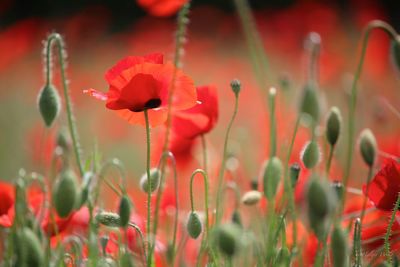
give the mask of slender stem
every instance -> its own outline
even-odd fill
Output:
[[[216,222],[217,226],[220,222],[221,218],[220,212],[221,214],[220,208],[221,196],[223,179],[225,170],[225,164],[227,156],[227,150],[229,135],[234,121],[238,111],[238,101],[239,97],[238,94],[235,94],[235,105],[233,114],[229,123],[228,126],[224,141],[224,145],[222,159],[221,165],[218,178],[218,183],[216,201]]]
[[[299,114],[296,120],[296,121],[292,137],[288,151],[288,152],[285,164],[284,173],[285,192],[289,201],[289,208],[291,213],[293,228],[292,236],[293,242],[293,248],[296,248],[297,244],[297,237],[296,212],[294,199],[293,194],[294,194],[289,175],[289,163],[295,140],[299,126],[300,125],[301,115]]]
[[[369,23],[366,27],[364,32],[360,57],[356,71],[353,81],[351,89],[351,95],[349,105],[348,135],[349,139],[347,149],[347,157],[344,175],[343,180],[343,184],[346,189],[348,181],[350,175],[351,167],[353,156],[353,150],[355,139],[354,132],[355,134],[355,113],[357,97],[357,85],[360,78],[365,58],[368,43],[370,35],[373,29],[380,29],[387,33],[391,39],[396,39],[398,35],[396,31],[388,24],[382,21],[374,20]],[[344,193],[342,200],[341,211],[343,211],[346,195]]]
[[[207,151],[205,135],[203,134],[202,133],[201,138],[203,154],[203,168],[206,173],[208,173],[207,166],[207,160],[208,162],[207,155]]]
[[[58,55],[60,64],[61,72],[61,76],[63,88],[67,114],[69,129],[73,144],[74,151],[76,159],[80,174],[82,176],[84,172],[83,164],[82,164],[80,151],[81,149],[77,132],[75,118],[73,114],[72,106],[69,91],[66,75],[65,66],[65,58],[64,43],[62,37],[57,33],[53,33],[48,37],[47,42],[47,57],[46,72],[46,84],[49,85],[51,78],[51,50],[53,42],[55,42],[57,46],[58,50]]]
[[[147,258],[146,251],[145,243],[142,231],[141,230],[137,225],[133,223],[129,223],[128,225],[135,229],[135,230],[139,235],[141,239],[142,247],[144,258]]]
[[[276,138],[276,128],[277,130],[276,123],[275,112],[276,94],[276,90],[275,88],[271,88],[269,94],[269,98],[270,118],[270,158],[276,156],[277,145]]]
[[[395,204],[394,208],[392,212],[391,218],[388,226],[387,229],[384,240],[384,247],[386,259],[390,266],[392,263],[392,255],[390,249],[390,240],[389,240],[391,235],[392,229],[393,224],[396,216],[396,214],[400,206],[400,192],[399,194]]]
[[[368,197],[370,186],[370,181],[372,177],[373,171],[373,166],[370,166],[368,172],[367,179],[366,183],[367,182],[366,190],[363,202],[362,209],[360,217],[360,221],[362,225],[363,222],[363,220],[365,213],[365,211],[367,203]]]
[[[209,233],[209,221],[208,202],[208,186],[209,188],[208,181],[208,176],[206,172],[204,170],[200,169],[196,169],[192,174],[191,176],[190,183],[190,193],[191,209],[193,213],[194,211],[194,206],[193,189],[193,185],[194,177],[199,173],[203,176],[204,182],[204,186],[205,194],[204,192],[205,210],[206,216],[205,220],[206,230],[206,237],[208,237]]]
[[[353,245],[353,249],[354,267],[361,267],[361,256],[362,258],[361,251],[361,220],[358,218],[357,217],[354,228]]]
[[[151,231],[151,189],[152,189],[150,173],[150,155],[151,151],[150,142],[150,129],[149,122],[148,111],[146,108],[144,111],[145,124],[146,128],[146,135],[147,153],[146,168],[148,184],[147,201],[147,224],[146,231],[147,235],[148,249],[147,266],[150,267],[152,262],[152,253],[153,247],[151,243],[152,242]]]
[[[328,158],[326,164],[326,170],[325,170],[327,178],[329,177],[329,173],[331,166],[331,164],[333,156],[335,146],[329,145],[329,153]]]

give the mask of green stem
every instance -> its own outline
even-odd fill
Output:
[[[218,183],[216,201],[216,224],[217,226],[220,222],[221,218],[220,204],[221,200],[222,186],[225,169],[225,164],[227,156],[227,150],[229,135],[234,121],[238,111],[238,101],[239,97],[238,94],[235,94],[235,105],[233,114],[229,123],[228,126],[224,141],[224,145],[222,159],[221,165],[218,178]]]
[[[58,55],[60,64],[61,72],[61,76],[63,88],[67,114],[69,129],[73,144],[74,151],[77,163],[79,170],[81,176],[83,176],[84,170],[83,165],[81,159],[79,138],[77,132],[75,118],[73,114],[72,106],[69,91],[66,75],[65,66],[65,59],[64,42],[60,34],[54,33],[49,36],[47,40],[46,69],[46,85],[49,85],[51,81],[51,51],[53,42],[55,42],[57,46],[58,50]]]
[[[370,166],[368,171],[367,182],[366,190],[363,202],[362,209],[360,217],[360,220],[361,224],[362,224],[365,213],[365,211],[367,203],[368,197],[370,186],[370,181],[372,177],[373,171],[373,166]]]
[[[329,145],[329,153],[328,158],[326,164],[326,175],[328,179],[329,177],[329,173],[331,166],[334,150],[335,147],[331,145]]]
[[[190,180],[190,197],[191,207],[191,211],[194,212],[194,206],[193,189],[193,185],[194,177],[199,173],[203,176],[204,184],[204,189],[205,193],[204,197],[205,205],[205,212],[206,216],[205,220],[206,232],[205,230],[206,236],[207,238],[209,234],[209,221],[208,202],[208,186],[209,188],[208,181],[208,176],[206,172],[204,170],[200,169],[196,169],[192,174]]]
[[[276,140],[276,127],[275,108],[276,90],[275,88],[271,88],[269,92],[269,98],[270,118],[270,158],[276,156],[277,143]]]
[[[398,34],[390,25],[382,21],[376,20],[370,22],[367,26],[364,31],[362,44],[362,48],[359,61],[353,81],[351,89],[351,94],[349,106],[348,137],[349,137],[347,149],[347,157],[343,181],[345,192],[347,187],[348,181],[350,175],[351,167],[353,156],[353,150],[355,139],[355,113],[357,97],[357,85],[360,78],[365,58],[368,43],[370,35],[373,29],[381,29],[391,37],[389,38],[396,39]],[[344,193],[342,200],[341,211],[343,211],[346,195]]]
[[[387,229],[384,240],[384,247],[386,259],[390,266],[392,263],[392,255],[390,249],[390,241],[389,241],[391,234],[392,228],[396,215],[397,212],[400,206],[400,194],[399,194],[395,204],[394,208],[392,212],[391,218],[388,226]]]
[[[150,127],[149,122],[148,111],[146,108],[144,111],[145,124],[146,128],[146,137],[147,153],[146,168],[148,184],[147,201],[147,226],[146,228],[148,247],[147,266],[150,267],[152,263],[152,253],[153,247],[151,243],[152,242],[151,233],[151,190],[152,188],[150,174],[150,155],[151,151],[150,146]]]
[[[208,161],[207,157],[207,153],[206,140],[204,135],[202,133],[201,138],[203,154],[203,168],[206,173],[208,173],[207,166],[207,161]]]
[[[147,258],[146,251],[145,243],[142,231],[141,230],[137,225],[133,223],[129,223],[128,225],[133,228],[135,229],[135,230],[139,235],[141,239],[143,254],[145,259]]]
[[[354,228],[353,245],[353,249],[354,267],[361,267],[361,256],[362,258],[361,251],[361,220],[358,218],[357,217]]]

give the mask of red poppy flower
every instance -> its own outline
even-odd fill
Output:
[[[14,205],[15,197],[15,191],[13,187],[9,184],[5,182],[0,182],[0,225],[6,227],[10,227],[12,223],[11,222],[8,216],[8,212],[10,208]]]
[[[187,1],[188,0],[137,0],[137,3],[145,9],[150,15],[160,17],[167,17],[175,14]]]
[[[105,78],[109,85],[109,90],[106,94],[92,89],[83,91],[100,100],[106,101],[106,107],[117,112],[122,117],[132,124],[146,125],[142,111],[148,110],[149,122],[152,127],[159,125],[165,122],[167,117],[169,92],[172,86],[173,75],[176,73],[174,88],[174,94],[172,102],[174,110],[188,109],[196,104],[197,97],[195,88],[192,80],[181,71],[176,69],[171,63],[163,64],[163,55],[159,53],[155,53],[140,57],[130,56],[123,59],[105,73]]]
[[[378,209],[389,211],[392,210],[398,197],[400,190],[400,164],[394,160],[390,159],[385,165],[375,176],[371,182],[369,186],[368,198],[373,202]],[[366,192],[366,184],[363,187],[364,195]]]

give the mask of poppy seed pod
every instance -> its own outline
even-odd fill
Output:
[[[372,167],[375,161],[376,156],[377,152],[377,145],[376,140],[371,130],[369,129],[364,129],[361,133],[360,135],[359,144],[361,154],[365,163],[370,167]]]
[[[243,227],[241,216],[238,210],[236,209],[235,209],[232,214],[231,217],[231,222],[235,224],[241,228]]]
[[[306,144],[301,153],[301,159],[304,165],[307,169],[310,169],[314,167],[319,163],[320,159],[320,150],[318,145],[316,141],[311,141]]]
[[[201,221],[198,214],[195,212],[191,212],[187,223],[187,230],[191,238],[195,239],[201,234],[202,230],[202,226]]]
[[[335,146],[339,137],[341,129],[342,119],[340,111],[337,107],[332,107],[329,113],[326,126],[326,136],[328,141],[331,146]]]
[[[391,41],[391,57],[393,64],[398,72],[399,70],[400,72],[400,39],[399,37],[396,39]]]
[[[216,244],[220,251],[227,256],[230,257],[234,256],[234,255],[238,250],[240,246],[240,240],[241,230],[239,226],[238,226],[234,223],[229,223],[221,225],[219,227],[215,229],[214,236]]]
[[[16,248],[19,253],[17,261],[15,266],[25,266],[40,267],[44,265],[44,251],[41,246],[40,241],[36,234],[28,227],[24,227],[18,236],[18,245],[23,247]]]
[[[78,186],[77,178],[74,172],[70,168],[62,171],[59,177],[55,183],[53,189],[53,203],[58,215],[62,218],[65,218],[69,216],[75,207],[78,201],[80,201],[80,196]]]
[[[61,104],[60,97],[57,90],[56,90],[54,86],[50,84],[46,84],[40,92],[38,98],[38,104],[39,110],[44,121],[46,126],[50,127],[59,113],[61,108]]]
[[[289,170],[290,172],[291,187],[295,187],[297,183],[301,169],[299,164],[297,163],[295,163],[291,165]]]
[[[119,213],[121,224],[122,227],[126,227],[128,224],[130,219],[131,209],[131,203],[129,198],[127,195],[123,195],[120,201],[119,208]]]
[[[160,170],[158,168],[154,168],[150,170],[150,179],[151,185],[150,192],[153,193],[158,188],[160,180],[161,174]],[[149,187],[149,180],[147,176],[147,173],[146,173],[141,177],[140,182],[140,188],[146,193],[148,193]]]
[[[119,215],[115,213],[110,212],[106,212],[102,211],[104,212],[98,212],[100,213],[96,214],[95,219],[97,222],[105,226],[110,227],[120,227],[121,225],[121,220]]]
[[[265,167],[263,173],[263,177],[264,193],[268,200],[272,200],[275,197],[277,189],[280,179],[282,175],[283,166],[281,161],[278,157],[273,157],[267,161],[264,165]]]
[[[260,200],[262,196],[262,193],[256,190],[251,190],[247,192],[243,195],[241,201],[244,205],[251,206],[257,204]]]
[[[235,94],[236,96],[240,93],[241,89],[241,82],[237,79],[235,79],[231,81],[230,85],[232,90]]]
[[[304,89],[303,93],[303,97],[300,108],[300,113],[309,115],[314,122],[318,122],[320,114],[320,110],[318,98],[316,90],[310,85],[307,85]]]
[[[324,181],[320,181],[317,177],[313,177],[308,186],[307,196],[308,206],[309,212],[316,216],[318,218],[322,219],[326,217],[334,207],[336,203],[336,196],[333,192],[330,186]]]
[[[334,227],[334,228],[331,235],[331,246],[332,254],[333,266],[336,267],[347,267],[348,265],[349,251],[348,244],[347,235],[343,229],[339,226],[338,225]]]

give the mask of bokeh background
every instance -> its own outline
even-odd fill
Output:
[[[84,151],[84,157],[88,157],[96,143],[105,159],[119,157],[125,163],[130,177],[137,178],[145,171],[145,132],[142,127],[129,125],[101,104],[81,92],[89,87],[107,91],[107,85],[103,77],[105,71],[120,59],[128,55],[142,55],[153,52],[163,52],[170,61],[173,57],[176,19],[174,14],[152,14],[147,7],[132,0],[102,0],[71,1],[63,0],[52,1],[0,0],[0,179],[13,180],[20,167],[45,173],[49,164],[55,136],[66,122],[64,112],[54,128],[46,131],[36,105],[37,95],[44,83],[42,43],[48,34],[56,30],[66,38],[68,57],[68,75],[77,123]],[[321,34],[322,44],[319,75],[321,92],[326,112],[331,105],[341,106],[345,119],[351,79],[356,66],[362,29],[371,19],[383,19],[400,31],[399,4],[394,1],[363,0],[343,1],[303,1],[285,0],[267,1],[263,0],[251,1],[257,23],[269,61],[270,78],[265,86],[260,87],[256,80],[245,41],[232,1],[220,0],[193,1],[183,64],[184,71],[193,78],[197,85],[214,84],[218,87],[220,117],[216,129],[207,136],[212,162],[219,162],[226,125],[233,109],[234,97],[230,90],[229,83],[234,78],[239,78],[243,85],[238,118],[233,129],[230,152],[235,155],[241,167],[240,178],[245,181],[249,181],[258,175],[260,166],[268,152],[268,115],[261,91],[275,85],[279,91],[278,117],[279,155],[283,156],[292,132],[301,90],[305,83],[307,60],[307,53],[304,49],[304,39],[311,30]],[[399,121],[384,102],[388,100],[394,107],[399,107],[399,74],[394,70],[389,58],[390,47],[388,38],[384,33],[377,31],[372,34],[360,87],[359,104],[357,111],[358,129],[369,127],[376,133],[380,148],[383,152],[399,155]],[[342,171],[343,158],[341,152],[346,140],[340,140],[338,156],[334,163],[334,174],[339,178]],[[298,160],[299,153],[309,134],[303,129],[296,140],[294,160]],[[194,149],[192,167],[198,167],[199,149]],[[366,170],[355,170],[353,181],[357,183],[358,176],[366,177]],[[55,71],[55,85],[61,90],[59,72]],[[158,128],[153,133],[153,147],[157,146]],[[360,164],[360,158],[356,155],[356,164]],[[282,80],[287,82],[289,86],[282,86]]]

